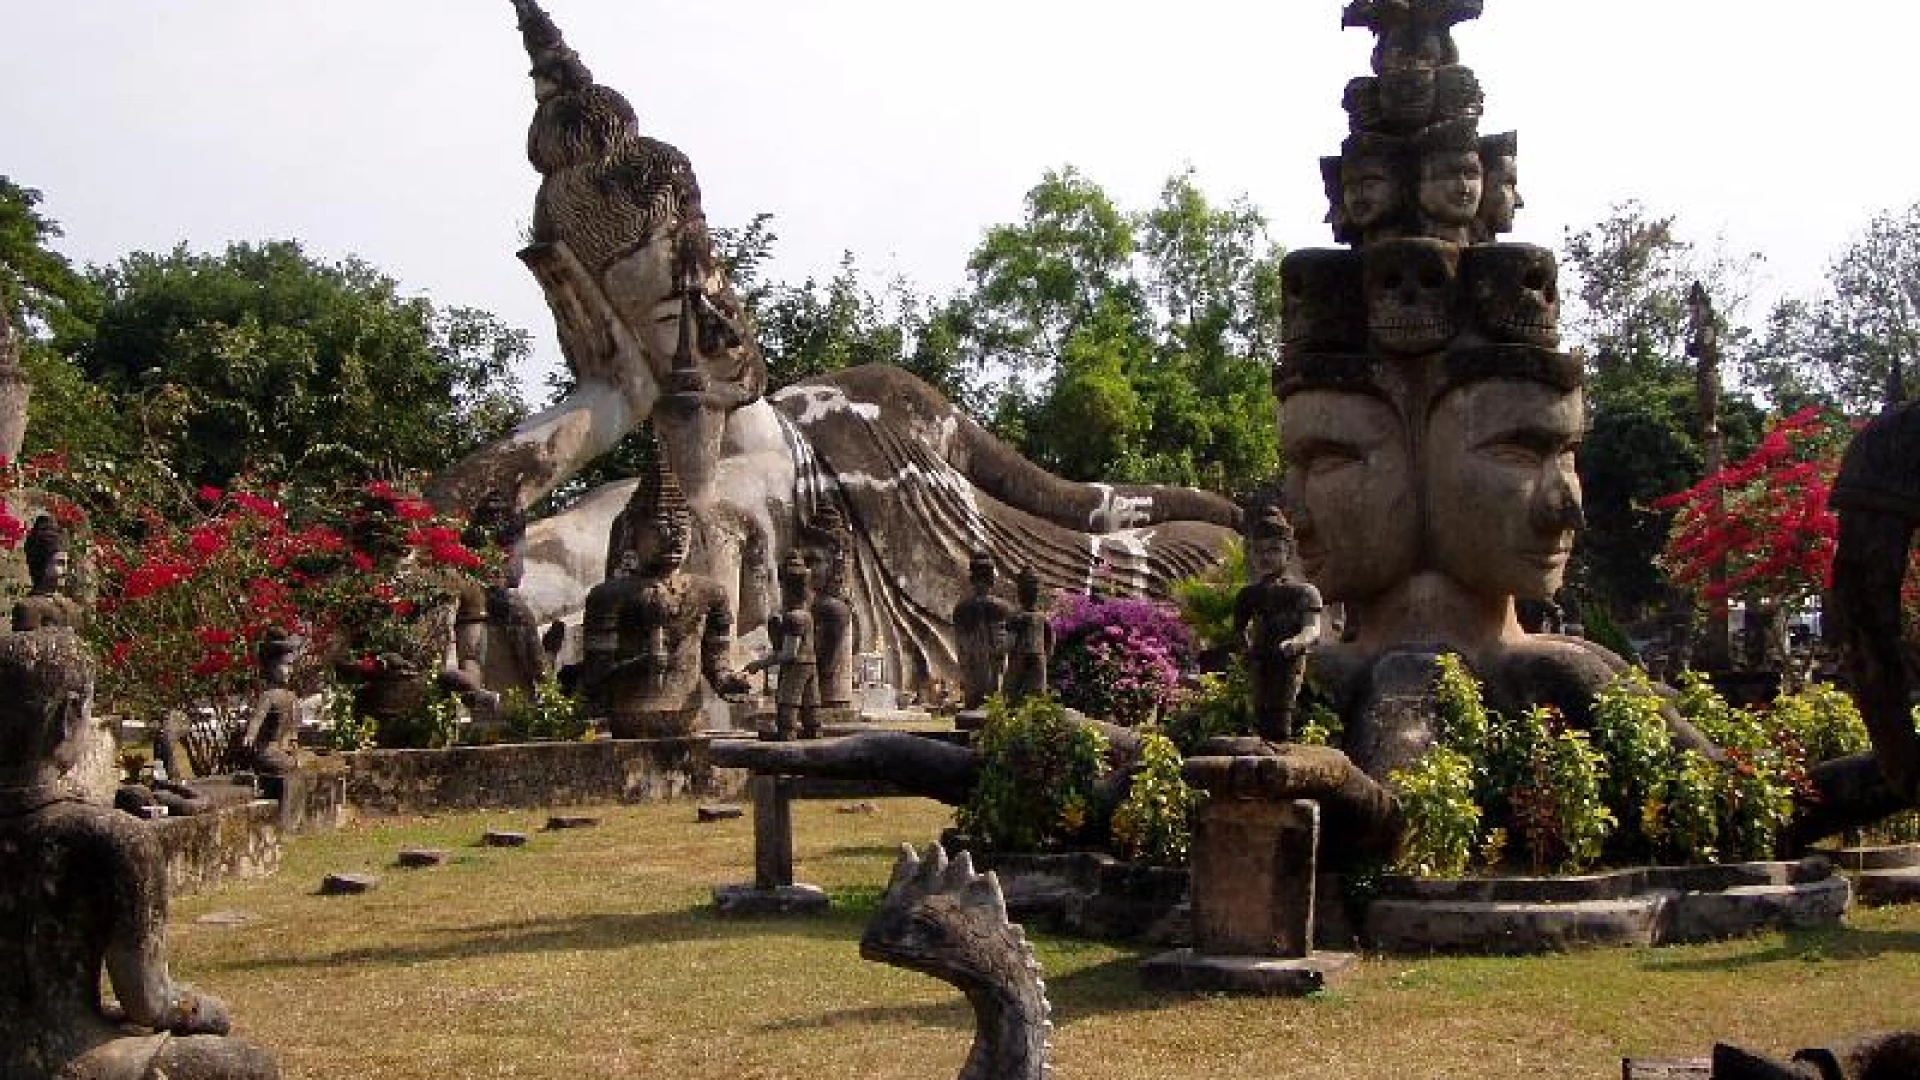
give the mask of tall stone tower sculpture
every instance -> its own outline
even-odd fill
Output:
[[[1516,133],[1480,135],[1483,93],[1472,70],[1460,64],[1452,27],[1481,14],[1482,0],[1353,0],[1343,22],[1376,34],[1371,75],[1351,80],[1343,94],[1352,129],[1338,156],[1322,160],[1334,237],[1348,248],[1295,251],[1283,262],[1283,355],[1274,375],[1281,437],[1290,470],[1284,485],[1305,573],[1329,601],[1345,604],[1349,639],[1315,655],[1318,682],[1333,691],[1348,719],[1349,751],[1362,769],[1376,777],[1417,757],[1431,741],[1430,725],[1416,720],[1434,654],[1458,651],[1506,708],[1546,702],[1583,717],[1593,693],[1621,664],[1614,655],[1578,639],[1526,634],[1515,617],[1515,598],[1547,598],[1560,588],[1583,516],[1574,456],[1585,423],[1581,362],[1558,349],[1559,298],[1554,255],[1535,245],[1501,242],[1519,206]]]

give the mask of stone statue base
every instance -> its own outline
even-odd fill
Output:
[[[983,709],[966,709],[955,714],[955,729],[964,732],[975,732],[981,730],[985,725],[987,718],[987,711]]]
[[[1156,955],[1142,962],[1139,970],[1142,983],[1148,989],[1228,992],[1274,996],[1303,996],[1335,987],[1357,966],[1357,956],[1348,953],[1318,952],[1299,958],[1202,955],[1189,948]]]
[[[639,739],[684,738],[696,733],[705,711],[698,705],[686,709],[669,711],[643,711],[611,714],[606,718],[610,737],[617,739]]]
[[[728,917],[805,916],[826,913],[831,907],[830,899],[824,890],[812,884],[798,883],[767,888],[746,884],[716,886],[713,891],[716,913]]]

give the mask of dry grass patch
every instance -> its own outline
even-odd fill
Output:
[[[794,808],[800,876],[834,893],[835,913],[809,921],[721,921],[710,912],[711,886],[751,878],[751,821],[696,825],[691,803],[603,809],[599,828],[535,835],[526,849],[478,848],[486,828],[538,829],[544,814],[489,813],[370,823],[291,844],[279,876],[176,902],[172,935],[176,972],[229,999],[245,1035],[278,1050],[291,1078],[392,1080],[503,1077],[579,1080],[666,1077],[924,1080],[955,1075],[971,1035],[970,1013],[946,984],[858,959],[856,943],[901,842],[926,843],[951,819],[946,807],[905,799],[880,801],[878,814],[838,814],[833,803],[801,802]],[[1181,1080],[1187,1078],[1617,1077],[1621,1054],[1698,1054],[1722,1036],[1776,1051],[1840,1034],[1915,1023],[1911,1003],[1920,999],[1920,908],[1861,912],[1847,930],[1657,950],[1618,950],[1529,959],[1369,958],[1352,984],[1337,994],[1302,1002],[1156,994],[1138,989],[1133,967],[1146,950],[1038,936],[1056,1020],[1057,1074],[1064,1080]],[[379,890],[359,898],[315,895],[326,872],[369,869],[384,877]],[[411,872],[391,865],[402,847],[447,847],[450,865]],[[234,909],[254,917],[236,928],[199,925],[197,916]]]

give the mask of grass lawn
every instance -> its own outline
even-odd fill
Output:
[[[799,877],[831,891],[837,911],[812,921],[721,921],[710,912],[711,886],[751,879],[751,821],[697,825],[692,803],[602,809],[599,828],[536,835],[522,850],[475,847],[485,828],[538,829],[545,814],[504,812],[373,822],[292,843],[277,877],[176,900],[171,913],[174,973],[228,999],[242,1035],[277,1050],[290,1077],[413,1080],[464,1078],[769,1078],[922,1080],[955,1076],[971,1036],[970,1011],[946,983],[860,960],[855,946],[902,841],[925,845],[951,818],[944,806],[906,799],[879,801],[877,814],[847,814],[825,801],[795,804]],[[1148,950],[1040,936],[1036,941],[1054,1008],[1056,1074],[1064,1080],[1178,1080],[1188,1078],[1618,1077],[1621,1055],[1704,1055],[1718,1036],[1776,1052],[1850,1033],[1920,1023],[1920,908],[1860,911],[1846,930],[1653,950],[1612,950],[1530,959],[1368,957],[1353,982],[1334,996],[1294,1001],[1147,993],[1137,987],[1134,965]],[[384,878],[376,892],[354,898],[315,895],[326,872],[373,869]],[[450,864],[425,871],[392,868],[397,851],[418,845],[451,849]],[[197,921],[227,911],[251,916],[235,927]]]

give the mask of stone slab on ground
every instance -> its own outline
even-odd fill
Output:
[[[697,810],[697,821],[701,823],[713,823],[721,821],[739,819],[744,817],[744,808],[737,805],[702,805]]]
[[[1852,875],[1855,895],[1862,904],[1879,906],[1920,902],[1920,868],[1892,868],[1884,869],[1863,870]]]
[[[1711,1080],[1712,1071],[1711,1058],[1654,1059],[1624,1058],[1622,1065],[1623,1080]]]
[[[798,883],[767,889],[748,884],[716,886],[714,890],[715,907],[718,915],[733,917],[806,916],[824,913],[830,909],[830,899],[823,889],[812,884]]]
[[[529,841],[528,834],[524,832],[505,830],[490,830],[483,834],[481,842],[483,846],[504,848],[513,847],[524,847]]]
[[[1188,948],[1155,955],[1142,962],[1139,971],[1142,984],[1151,989],[1226,992],[1274,996],[1299,997],[1336,987],[1357,966],[1357,958],[1349,953],[1321,952],[1298,958],[1205,955]]]
[[[398,866],[412,869],[432,867],[445,864],[450,857],[447,851],[439,849],[416,848],[402,850],[398,855],[396,861]]]
[[[237,927],[256,921],[258,917],[250,913],[236,910],[221,910],[205,914],[195,919],[197,925],[220,927]]]
[[[556,815],[549,817],[545,827],[548,831],[560,831],[595,827],[599,825],[601,820],[598,816],[582,815]]]
[[[319,890],[322,895],[355,895],[367,893],[377,888],[380,880],[378,876],[365,873],[335,873],[326,875]]]

